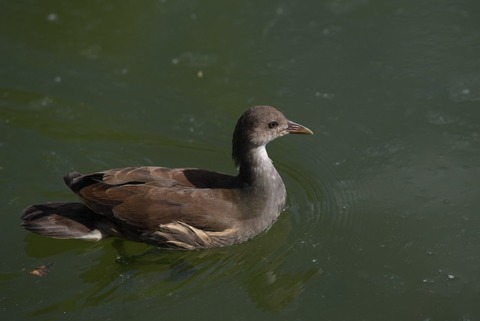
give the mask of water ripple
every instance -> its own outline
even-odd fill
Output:
[[[335,158],[339,146],[323,146],[319,148],[306,148],[302,145],[297,145],[289,148],[289,152],[278,166],[285,178],[289,195],[289,210],[297,227],[294,232],[305,242],[316,244],[320,242],[328,242],[329,239],[350,238],[368,229],[370,215],[362,215],[364,206],[373,199],[373,188],[369,185],[368,180],[355,177],[355,169],[350,167],[348,162],[340,158]],[[332,152],[328,155],[323,150]]]

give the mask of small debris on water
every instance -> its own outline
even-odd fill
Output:
[[[318,97],[320,97],[324,99],[331,99],[335,98],[335,94],[331,93],[321,92],[315,92],[315,96]]]
[[[47,20],[52,22],[54,21],[57,21],[58,19],[58,15],[55,13],[50,13],[49,15],[48,13]]]
[[[30,274],[39,277],[43,277],[50,273],[53,263],[52,264],[46,265],[42,265],[35,268],[28,273]]]

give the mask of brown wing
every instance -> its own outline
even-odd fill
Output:
[[[183,171],[179,169],[173,169],[162,167],[150,167],[146,166],[144,167],[131,167],[116,169],[111,169],[100,173],[103,174],[102,181],[107,184],[112,185],[120,185],[135,182],[144,182],[142,183],[154,182],[159,186],[163,186],[167,187],[175,185],[180,185],[188,187],[193,187],[193,184],[187,180],[183,174]]]
[[[113,169],[93,174],[83,175],[75,172],[65,175],[65,183],[76,192],[75,189],[78,190],[87,183],[89,179],[105,183],[111,185],[120,185],[134,182],[149,183],[166,187],[177,185],[188,187],[203,188],[223,188],[228,189],[238,187],[236,177],[221,173],[192,168],[190,169],[174,169],[162,167],[145,166],[143,167],[132,167]]]
[[[236,182],[234,177],[222,174],[192,169],[188,170],[172,169],[156,167],[141,167],[112,170],[90,175],[69,174],[66,178],[67,183],[84,201],[87,206],[96,212],[116,220],[120,220],[135,228],[155,231],[160,225],[180,221],[200,229],[208,231],[221,231],[232,226],[232,220],[238,211],[235,206],[236,192]]]

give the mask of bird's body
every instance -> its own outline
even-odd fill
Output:
[[[265,147],[268,142],[287,133],[312,134],[307,128],[289,121],[278,110],[268,106],[251,107],[241,116],[235,129],[233,140],[233,158],[239,169],[239,174],[235,176],[205,170],[190,168],[175,169],[162,167],[132,167],[116,169],[85,175],[73,172],[63,178],[72,191],[80,197],[81,202],[63,202],[34,205],[25,209],[22,215],[23,225],[26,229],[49,237],[97,240],[110,236],[114,236],[147,243],[166,248],[193,249],[218,247],[241,243],[269,228],[278,217],[285,205],[286,191],[282,180],[268,156]]]

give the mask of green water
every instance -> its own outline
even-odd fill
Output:
[[[0,1],[0,207],[2,231],[0,235],[0,320],[10,320],[322,320],[480,320],[480,1],[350,0],[257,2],[241,1],[56,1]],[[62,183],[62,176],[69,171],[91,172],[110,168],[135,165],[188,166],[235,173],[230,157],[230,138],[237,118],[248,106],[271,103],[293,120],[313,129],[315,136],[286,137],[269,144],[269,153],[285,181],[289,197],[287,210],[268,232],[240,246],[208,251],[184,252],[161,251],[141,244],[110,239],[99,243],[53,240],[27,233],[19,225],[20,210],[33,203],[76,199]],[[41,264],[50,266],[50,273],[41,279],[28,273]]]

